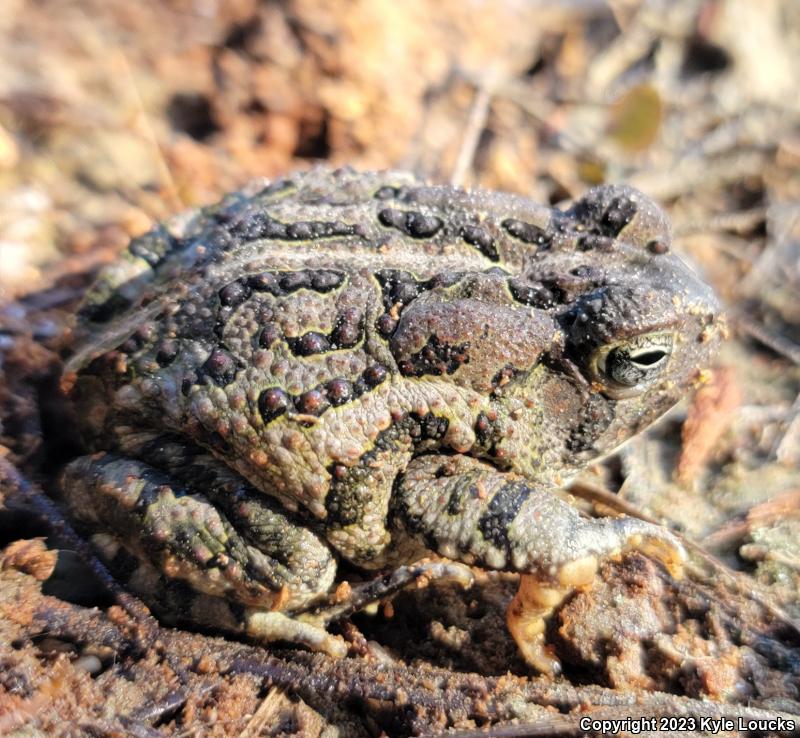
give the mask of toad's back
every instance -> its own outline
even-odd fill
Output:
[[[519,195],[479,190],[469,192],[446,186],[425,186],[405,172],[356,172],[347,168],[331,172],[320,168],[270,183],[258,180],[215,205],[184,213],[132,242],[124,259],[107,270],[88,296],[82,314],[82,327],[107,344],[130,330],[129,318],[156,295],[165,292],[174,303],[197,291],[209,308],[217,301],[222,322],[237,301],[243,301],[259,284],[245,284],[245,278],[267,271],[311,272],[329,268],[344,273],[408,273],[421,282],[441,273],[498,270],[515,276],[524,266],[541,260],[552,277],[573,263],[586,263],[567,253],[601,248],[607,261],[626,260],[629,254],[612,254],[615,239],[638,211],[645,210],[655,236],[668,236],[668,227],[659,209],[629,188],[615,188],[618,196],[568,213],[543,207]],[[299,275],[289,289],[331,290],[338,286],[332,274],[304,283]],[[536,307],[552,307],[556,300],[540,300]],[[90,341],[85,351],[97,354],[98,347]],[[85,360],[84,355],[73,362],[74,367]],[[230,288],[211,298],[229,284]]]
[[[314,170],[269,184],[254,183],[213,206],[186,214],[133,241],[125,258],[107,270],[90,293],[79,317],[87,338],[70,364],[79,374],[78,391],[87,433],[92,447],[129,449],[129,437],[149,431],[176,433],[210,449],[248,479],[290,507],[305,506],[317,517],[330,516],[325,500],[332,481],[362,464],[395,472],[409,457],[393,446],[376,462],[393,433],[411,434],[414,453],[439,449],[485,456],[500,443],[497,439],[480,442],[477,418],[509,380],[526,375],[551,348],[564,350],[561,323],[584,295],[618,284],[650,286],[659,281],[659,270],[672,276],[673,256],[657,252],[670,236],[662,212],[641,194],[624,187],[598,188],[567,211],[548,209],[516,195],[421,185],[409,174]],[[553,475],[574,464],[564,438],[562,443],[541,443],[538,476]],[[528,442],[524,451],[507,451],[501,465],[531,474]],[[527,432],[546,433],[546,423],[533,419]],[[630,314],[625,318],[644,326],[643,316]]]

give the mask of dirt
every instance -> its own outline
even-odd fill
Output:
[[[787,720],[800,724],[800,356],[800,102],[800,6],[790,0],[689,0],[668,4],[425,0],[356,2],[179,0],[146,3],[10,0],[0,6],[0,501],[0,733],[14,735],[160,735],[335,736],[474,735],[482,727],[517,735],[581,735],[579,719],[669,716]],[[726,305],[732,333],[704,388],[657,426],[576,481],[587,513],[629,511],[664,522],[685,537],[692,562],[679,583],[647,558],[635,554],[605,565],[593,587],[570,596],[553,617],[547,637],[565,666],[557,679],[531,674],[506,630],[503,613],[518,584],[513,575],[482,573],[470,591],[437,584],[404,592],[372,614],[360,614],[340,626],[353,655],[339,662],[288,648],[264,649],[206,634],[160,628],[143,607],[108,578],[54,503],[59,468],[78,449],[59,389],[60,363],[70,341],[69,312],[100,265],[113,259],[130,238],[183,207],[211,201],[255,176],[270,176],[319,163],[409,168],[432,179],[516,191],[548,204],[572,197],[598,181],[629,181],[664,203],[676,227],[675,248],[711,282]]]

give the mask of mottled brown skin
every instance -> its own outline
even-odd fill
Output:
[[[69,365],[73,396],[90,449],[106,453],[78,459],[65,471],[64,492],[75,514],[102,533],[112,555],[120,544],[141,561],[139,589],[186,587],[207,596],[202,606],[184,597],[184,617],[213,622],[243,620],[248,631],[267,639],[285,637],[336,652],[332,637],[312,633],[300,614],[324,601],[332,587],[338,557],[369,570],[415,561],[428,549],[464,563],[528,573],[539,587],[527,607],[549,612],[556,595],[592,577],[597,560],[633,546],[676,561],[681,549],[668,532],[634,519],[587,520],[551,492],[573,474],[647,426],[681,398],[713,354],[720,329],[717,304],[711,291],[670,250],[670,229],[663,212],[643,194],[622,185],[595,188],[566,210],[552,210],[515,195],[423,185],[408,174],[315,170],[269,184],[260,181],[208,208],[188,213],[132,242],[127,256],[103,274],[78,315],[79,348]],[[540,653],[542,635],[514,631],[518,641],[535,640]],[[542,669],[547,659],[525,655]]]

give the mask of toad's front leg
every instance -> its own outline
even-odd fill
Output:
[[[678,541],[666,530],[635,518],[623,517],[603,519],[586,518],[547,488],[515,475],[501,472],[476,459],[430,455],[415,459],[395,486],[394,508],[395,524],[442,555],[494,569],[517,571],[523,574],[521,585],[507,612],[507,623],[526,660],[539,671],[556,672],[561,666],[545,645],[546,619],[571,591],[592,582],[601,560],[635,549],[658,558],[676,577],[680,572],[684,552]]]

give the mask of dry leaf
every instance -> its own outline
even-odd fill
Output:
[[[632,153],[647,149],[655,140],[659,131],[663,115],[663,106],[660,94],[651,84],[641,84],[629,90],[614,102],[611,108],[608,132],[610,137],[622,148]]]
[[[735,412],[741,402],[741,389],[737,381],[734,370],[729,367],[723,367],[714,371],[710,381],[699,389],[695,395],[682,429],[682,448],[675,476],[676,482],[682,486],[688,486],[705,465],[717,442],[731,424]]]

